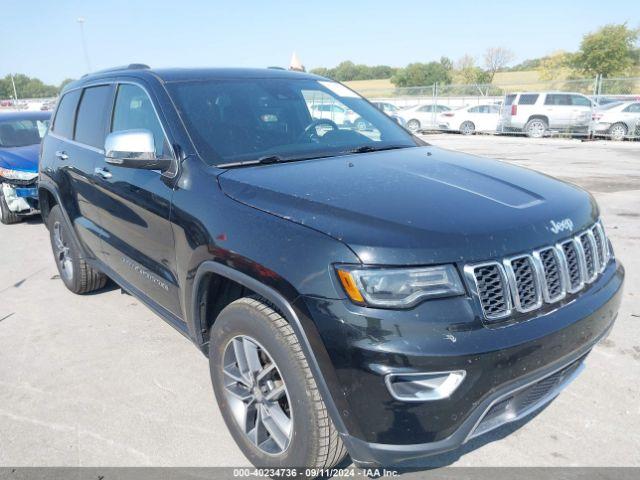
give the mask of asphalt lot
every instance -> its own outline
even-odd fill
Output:
[[[46,230],[38,218],[13,226],[0,226],[0,466],[245,466],[249,464],[233,442],[216,407],[205,357],[185,339],[130,295],[124,295],[115,286],[84,298],[69,293],[58,278]],[[618,321],[608,340],[595,348],[582,375],[557,399],[530,421],[523,421],[471,442],[459,451],[432,458],[424,466],[640,466],[640,243],[640,143],[582,142],[578,140],[509,138],[484,136],[427,135],[427,141],[442,147],[501,159],[571,181],[592,191],[602,208],[604,222],[617,254],[627,268],[625,297]]]

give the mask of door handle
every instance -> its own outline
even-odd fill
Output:
[[[55,154],[56,157],[62,160],[66,160],[69,158],[65,151],[56,151]]]
[[[95,168],[94,173],[98,176],[104,179],[109,179],[113,176],[112,175],[107,169],[99,167],[100,168]]]

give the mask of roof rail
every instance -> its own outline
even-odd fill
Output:
[[[114,72],[124,70],[132,70],[151,69],[148,65],[140,63],[132,63],[132,64],[110,68],[84,74],[81,78],[85,78],[89,75],[105,73]]]

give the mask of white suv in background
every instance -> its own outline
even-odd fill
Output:
[[[579,93],[555,92],[521,92],[506,94],[501,115],[499,131],[503,133],[514,132],[522,132],[533,138],[540,138],[548,131],[566,131],[576,133],[580,132],[588,133],[593,111],[596,106],[594,102],[586,96]]]

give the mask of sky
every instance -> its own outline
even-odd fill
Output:
[[[87,72],[78,17],[85,18],[84,28],[91,71],[131,63],[145,63],[155,67],[223,66],[248,67],[287,66],[294,49],[307,68],[336,65],[344,59],[359,63],[403,66],[411,62],[426,62],[447,56],[455,60],[466,54],[480,58],[487,47],[504,46],[515,52],[516,62],[561,50],[576,51],[584,34],[604,24],[628,22],[631,27],[640,27],[640,0],[593,0],[484,1],[432,0],[410,1],[317,0],[313,1],[257,0],[171,0],[0,0],[0,77],[10,73],[22,73],[40,78],[47,83],[58,84],[65,78],[77,78]]]

